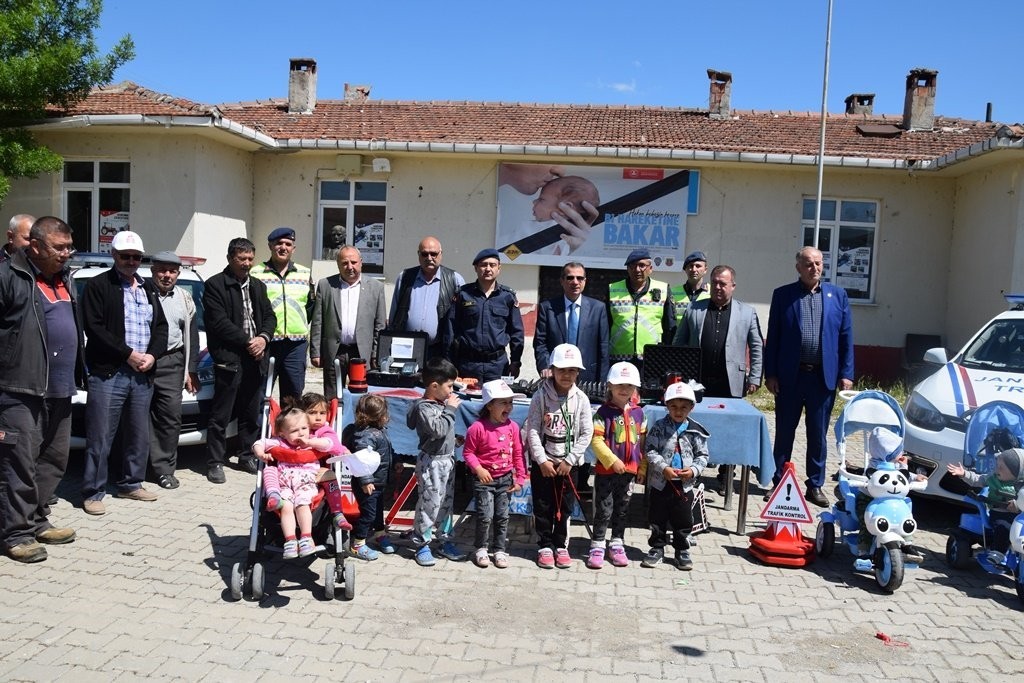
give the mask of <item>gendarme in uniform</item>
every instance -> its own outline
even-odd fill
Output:
[[[672,338],[675,326],[675,311],[669,286],[662,281],[651,279],[652,260],[648,249],[637,249],[630,253],[625,262],[628,277],[624,280],[611,283],[609,287],[608,305],[610,325],[609,350],[611,362],[627,361],[642,368],[644,346],[650,344],[665,343]]]

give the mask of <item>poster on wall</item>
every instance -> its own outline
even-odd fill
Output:
[[[382,267],[384,262],[384,223],[374,223],[361,226],[357,225],[355,229],[353,245],[361,251],[363,264],[373,266]],[[368,272],[376,272],[372,270]]]
[[[651,252],[655,270],[681,271],[687,215],[698,213],[699,172],[690,170],[630,167],[611,167],[501,163],[498,168],[496,247],[508,262],[519,264],[561,266],[569,260],[577,260],[590,267],[621,268],[625,258],[633,249],[646,248]],[[553,218],[553,214],[566,216],[558,206],[563,203],[569,203],[580,217],[569,231]]]
[[[856,247],[849,249],[840,249],[836,267],[835,284],[848,290],[861,291],[867,292],[869,288],[869,280],[871,269],[871,247]]]
[[[122,211],[100,210],[100,222],[98,248],[99,253],[111,253],[111,244],[116,233],[130,229],[129,211]]]

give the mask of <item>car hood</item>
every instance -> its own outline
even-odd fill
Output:
[[[940,369],[917,385],[914,390],[944,414],[959,417],[972,410],[991,401],[1000,400],[1008,401],[1024,406],[1024,374],[986,369],[969,369],[954,362],[948,362]]]

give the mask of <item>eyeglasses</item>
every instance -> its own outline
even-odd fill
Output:
[[[132,254],[118,253],[117,256],[120,260],[136,262],[141,262],[142,258],[142,254]]]
[[[627,265],[627,269],[644,270],[650,269],[653,265],[649,262],[634,262]]]
[[[581,281],[581,282],[586,280],[586,275],[563,275],[563,279],[567,281]]]
[[[439,251],[419,251],[419,256],[427,258],[435,258],[439,256],[441,252]]]
[[[40,244],[45,247],[48,252],[55,255],[66,255],[70,257],[76,253],[76,249],[71,245],[64,246],[58,249],[50,245],[46,242],[42,240],[35,240]]]

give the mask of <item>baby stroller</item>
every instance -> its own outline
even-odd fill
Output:
[[[1018,597],[1024,601],[1024,571],[1022,567],[1022,526],[1024,522],[1024,513],[1017,515],[1010,528],[1010,550],[1005,554],[988,548],[994,537],[994,528],[986,501],[987,489],[983,488],[980,492],[968,492],[962,500],[975,510],[962,514],[959,527],[947,537],[946,560],[950,567],[960,569],[970,567],[973,558],[986,571],[993,574],[1004,574],[1014,577]],[[1008,401],[994,401],[985,404],[974,411],[968,422],[965,436],[963,466],[979,474],[987,476],[995,470],[996,457],[1001,451],[1024,444],[1024,408]],[[1017,495],[1018,508],[1024,510],[1024,488]],[[974,554],[974,545],[981,545],[981,551]]]
[[[916,563],[906,561],[904,549],[916,527],[907,493],[913,487],[891,462],[883,463],[871,477],[849,472],[846,465],[847,438],[860,432],[864,440],[863,466],[866,471],[868,463],[867,435],[875,427],[887,428],[900,438],[901,447],[905,429],[904,413],[893,397],[881,391],[861,391],[852,395],[842,392],[841,397],[849,400],[836,422],[834,429],[840,461],[837,501],[831,509],[820,513],[815,539],[816,553],[822,557],[829,557],[834,549],[838,524],[842,539],[855,557],[854,570],[862,572],[872,572],[879,587],[890,594],[902,584],[905,568],[917,568]],[[859,558],[858,537],[861,524],[866,524],[873,537],[869,560]],[[859,488],[864,488],[873,496],[862,521],[856,513],[856,495]],[[893,456],[902,452],[902,446]]]
[[[334,479],[323,481],[310,506],[313,516],[312,533],[319,554],[326,552],[334,556],[324,569],[324,584],[327,599],[334,599],[340,587],[346,600],[353,599],[355,592],[355,565],[346,561],[347,551],[351,542],[350,531],[335,528],[325,499],[326,487],[339,485],[342,493],[343,511],[346,516],[358,515],[358,509],[344,470],[342,458],[334,457],[328,460],[334,471]],[[264,465],[261,461],[257,472],[255,489],[249,500],[253,511],[248,552],[245,561],[233,564],[230,587],[232,599],[240,600],[246,591],[254,600],[259,600],[265,595],[265,573],[262,560],[280,554],[284,545],[279,514],[266,510],[263,486]],[[265,390],[261,421],[261,437],[266,438],[272,436],[272,426],[281,408],[271,397],[273,382],[273,359],[271,359]],[[338,399],[333,399],[328,406],[328,418],[335,430],[340,432],[342,412]],[[336,366],[336,378],[341,374]],[[339,386],[337,395],[341,395]]]

